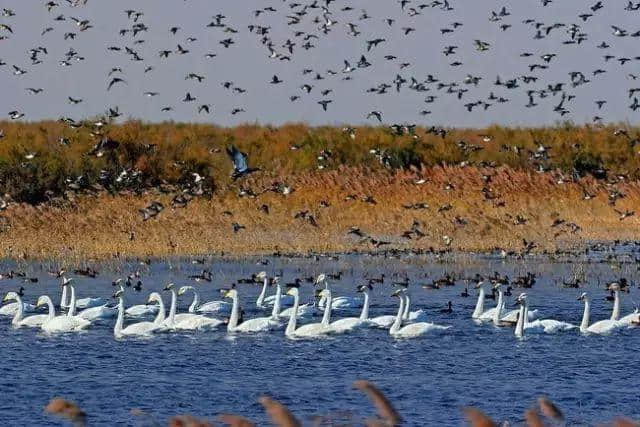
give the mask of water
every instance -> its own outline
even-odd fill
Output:
[[[365,274],[371,277],[386,273],[387,283],[374,289],[371,315],[395,314],[397,300],[390,298],[392,276],[414,279],[412,309],[427,309],[435,323],[452,326],[449,330],[419,339],[399,341],[390,338],[387,331],[372,330],[312,341],[290,341],[280,332],[232,337],[223,332],[168,334],[142,341],[113,339],[111,322],[83,333],[52,337],[30,329],[12,330],[9,318],[0,318],[0,359],[5,370],[0,378],[0,415],[6,425],[56,425],[58,420],[42,413],[42,409],[54,395],[75,401],[88,413],[91,425],[146,425],[128,412],[139,407],[163,422],[172,415],[188,413],[212,419],[224,412],[241,414],[263,425],[268,421],[256,399],[265,393],[288,405],[304,421],[315,415],[364,417],[375,413],[365,396],[350,387],[354,379],[370,379],[386,393],[410,426],[462,424],[461,406],[477,406],[499,421],[518,422],[539,395],[547,395],[564,410],[570,423],[595,423],[610,420],[618,414],[640,419],[640,405],[636,380],[640,374],[639,329],[626,329],[608,336],[583,336],[576,332],[533,335],[517,341],[511,329],[474,324],[469,318],[475,304],[475,291],[469,299],[460,296],[464,284],[439,290],[426,290],[416,285],[447,272],[465,276],[496,271],[513,277],[531,270],[540,276],[534,288],[528,290],[531,308],[539,308],[545,317],[579,324],[583,306],[575,298],[586,289],[592,297],[592,321],[609,317],[612,304],[605,301],[604,282],[623,276],[634,279],[638,271],[630,256],[625,263],[602,263],[601,255],[554,261],[544,258],[504,261],[483,257],[456,257],[442,260],[420,257],[389,259],[360,256],[344,256],[339,259],[271,259],[269,266],[256,265],[255,260],[207,260],[205,265],[214,271],[215,283],[197,284],[203,301],[220,299],[218,288],[263,269],[271,273],[282,271],[285,283],[296,277],[345,270],[343,278],[332,286],[335,295],[355,295],[355,286]],[[111,280],[140,269],[145,290],[140,294],[127,290],[127,304],[142,303],[151,290],[159,290],[168,282],[195,284],[185,277],[204,268],[186,261],[157,261],[149,266],[127,263],[96,266],[102,274],[95,280],[74,275],[78,297],[112,295]],[[0,271],[18,267],[41,279],[37,284],[25,284],[25,301],[33,302],[39,294],[50,294],[59,302],[59,283],[45,272],[54,265],[3,263]],[[259,315],[254,303],[261,286],[238,285],[248,318]],[[590,282],[585,289],[563,289],[557,284],[577,271],[585,273]],[[639,290],[635,287],[622,298],[622,315],[632,311]],[[20,281],[0,281],[1,291],[16,289]],[[312,296],[312,286],[306,283],[302,289],[303,300]],[[450,299],[453,303],[453,314],[439,312]],[[180,312],[192,301],[180,299]]]

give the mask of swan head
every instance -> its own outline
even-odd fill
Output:
[[[297,285],[291,285],[287,290],[286,294],[291,296],[295,296],[299,294],[299,290]]]
[[[521,305],[525,303],[527,299],[527,294],[525,293],[521,293],[516,299],[516,304],[520,304]]]
[[[315,296],[317,298],[323,298],[321,297],[329,298],[331,295],[330,291],[327,289],[318,289],[317,291],[316,289]]]
[[[74,280],[73,278],[69,278],[63,277],[62,280],[62,285],[63,287],[69,284]]]
[[[475,285],[474,288],[477,289],[478,289],[485,285],[485,283],[484,279],[479,280]]]
[[[191,286],[182,286],[178,291],[177,295],[180,296],[184,294],[189,290],[195,289]]]
[[[162,299],[159,293],[154,292],[149,295],[149,296],[146,303],[148,305],[155,303],[159,303],[163,300]]]
[[[166,285],[163,289],[165,291],[169,291],[174,289],[174,284],[172,283],[170,283]]]
[[[318,275],[315,281],[315,285],[321,284],[321,283],[325,282],[326,278],[326,275],[323,273]]]
[[[588,300],[588,296],[586,292],[584,292],[576,299],[579,301],[584,301]]]
[[[607,290],[616,292],[621,290],[621,287],[619,283],[615,282],[608,284]]]
[[[393,297],[400,297],[404,294],[403,289],[399,289],[397,290],[390,295]]]
[[[367,284],[365,285],[361,285],[357,287],[357,292],[362,293],[372,290],[373,288],[371,284]]]
[[[117,279],[112,282],[112,286],[117,286],[121,284],[123,280],[122,278],[119,278]]]
[[[114,299],[123,296],[124,292],[124,289],[119,289],[119,290],[115,292],[112,296]]]
[[[36,306],[36,308],[42,307],[43,306],[48,305],[49,299],[47,296],[40,296],[37,301]]]
[[[232,288],[233,289],[222,289],[221,292],[222,293],[224,298],[232,298],[230,299],[236,298],[238,294],[236,289]]]
[[[255,275],[255,278],[259,280],[263,280],[268,277],[266,271],[261,271]]]
[[[18,296],[18,294],[17,293],[12,291],[13,292],[8,292],[3,299],[2,302],[12,301],[17,300]]]

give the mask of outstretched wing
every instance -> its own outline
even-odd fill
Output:
[[[228,146],[226,151],[234,164],[234,169],[236,173],[242,173],[248,170],[247,159],[247,155],[239,151],[234,145],[229,148]]]

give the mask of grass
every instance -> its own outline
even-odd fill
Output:
[[[6,136],[0,140],[0,193],[10,205],[0,213],[0,255],[12,257],[104,258],[123,256],[197,255],[213,253],[260,254],[278,251],[289,252],[401,249],[449,249],[469,251],[507,250],[520,251],[525,247],[522,239],[535,242],[535,251],[577,247],[591,241],[640,240],[637,216],[620,219],[620,212],[631,211],[640,204],[639,159],[633,139],[639,130],[626,125],[628,136],[613,134],[620,126],[598,127],[565,125],[549,128],[529,129],[493,127],[486,129],[450,129],[445,139],[419,127],[413,135],[398,136],[386,128],[358,127],[354,139],[340,128],[326,127],[311,128],[297,123],[280,127],[246,125],[233,128],[173,123],[151,124],[136,122],[106,126],[101,132],[121,144],[100,158],[87,154],[102,136],[90,136],[91,124],[76,130],[60,122],[18,123],[0,122]],[[231,165],[223,149],[232,143],[250,155],[250,165],[260,167],[261,171],[235,182],[230,179]],[[184,208],[171,208],[171,199],[192,186],[193,172],[205,177],[203,195],[196,197]],[[143,221],[137,210],[159,200],[167,208],[154,219]],[[290,196],[268,190],[282,183],[295,189]],[[305,219],[294,218],[299,211],[309,211],[318,226]],[[411,240],[401,236],[415,223],[422,236],[411,233]],[[346,233],[355,226],[367,235],[366,239]],[[615,190],[624,195],[611,206],[609,195]],[[124,169],[136,179],[116,180]],[[547,147],[548,156],[534,155],[540,145]],[[240,190],[251,190],[257,197],[239,197]],[[423,203],[428,209],[406,209]],[[232,223],[246,227],[234,233]],[[59,144],[59,138],[68,138],[68,145]],[[582,200],[585,193],[595,196],[591,200]],[[107,171],[108,178],[99,179],[102,170]],[[482,135],[490,135],[492,140],[484,143]],[[26,159],[26,153],[36,153],[34,159]],[[554,221],[565,221],[553,227]]]
[[[404,420],[394,407],[393,403],[371,382],[363,380],[358,380],[353,383],[353,387],[366,395],[376,410],[376,416],[360,416],[355,412],[348,411],[335,417],[331,414],[316,415],[311,417],[312,425],[342,425],[346,426],[361,425],[372,427],[389,427],[402,425],[404,421],[410,422],[412,420]],[[526,427],[542,427],[546,425],[564,425],[565,417],[561,409],[546,397],[540,397],[532,407],[525,412],[524,417]],[[262,396],[258,400],[269,417],[272,425],[280,427],[299,427],[304,425],[288,407],[268,396]],[[56,398],[51,400],[45,409],[47,413],[63,418],[77,426],[84,426],[87,422],[87,414],[74,403],[60,398]],[[483,412],[476,408],[461,408],[468,423],[471,427],[492,427],[499,425]],[[168,423],[169,427],[210,427],[217,424],[189,415],[178,415],[170,419]],[[223,425],[238,427],[247,427],[256,425],[247,418],[232,414],[220,414],[216,420]],[[629,419],[620,417],[608,424],[617,427],[631,427],[639,424]],[[153,425],[162,425],[149,414],[134,408],[131,412],[134,416],[145,418],[152,421]]]

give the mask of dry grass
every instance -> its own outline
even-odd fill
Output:
[[[166,209],[155,219],[143,222],[138,210],[156,199],[169,207],[171,196],[162,194],[80,196],[72,203],[38,205],[14,204],[0,214],[0,255],[12,257],[81,259],[120,256],[157,256],[209,254],[213,253],[260,254],[275,252],[340,251],[377,249],[370,241],[346,233],[354,225],[375,239],[390,242],[384,249],[448,248],[465,251],[483,251],[499,248],[518,251],[523,247],[522,239],[537,242],[537,250],[576,247],[593,240],[640,239],[639,217],[633,216],[622,220],[608,203],[608,187],[590,178],[574,183],[557,184],[558,175],[553,173],[541,174],[507,168],[489,169],[450,167],[425,168],[419,171],[373,171],[356,167],[299,174],[286,180],[296,191],[289,196],[268,192],[256,198],[240,198],[232,191],[194,200],[186,208]],[[617,201],[616,210],[632,210],[640,206],[640,186],[636,181],[616,185],[626,198]],[[270,184],[270,178],[255,176],[240,184],[257,192]],[[485,185],[481,176],[486,173],[494,174],[490,188],[497,199],[486,201],[481,190]],[[400,236],[410,228],[415,219],[426,236],[409,240]],[[295,213],[308,209],[317,221],[317,228],[304,219],[294,219]],[[429,209],[415,210],[403,207],[418,203],[428,203]],[[590,200],[582,200],[584,188],[596,196]],[[419,175],[428,181],[422,185],[412,184]],[[232,226],[234,222],[247,227],[235,233]],[[567,220],[565,224],[551,228],[555,219]],[[567,224],[572,222],[582,228],[574,233]],[[257,208],[264,204],[270,206],[268,215]],[[372,196],[376,204],[361,201],[364,196]],[[451,204],[451,210],[437,212],[445,204]],[[355,195],[357,200],[345,200],[346,195]],[[321,201],[328,202],[329,207],[321,207]],[[527,222],[518,224],[517,216]],[[443,236],[451,238],[449,246]]]
[[[378,418],[369,418],[359,417],[349,413],[348,417],[337,424],[346,426],[363,425],[370,427],[392,427],[402,425],[402,417],[394,408],[390,400],[374,385],[368,381],[358,380],[353,383],[354,387],[367,395],[377,410]],[[560,409],[546,397],[542,397],[537,400],[537,404],[524,412],[525,426],[532,427],[543,427],[547,425],[560,425],[565,421]],[[267,396],[263,396],[258,400],[270,418],[272,425],[280,427],[298,427],[302,424],[285,405]],[[50,402],[45,411],[66,419],[77,425],[84,425],[86,418],[85,413],[74,404],[57,397]],[[494,427],[499,425],[478,408],[467,407],[462,409],[466,420],[471,427]],[[216,425],[206,420],[189,415],[179,415],[171,418],[167,424],[171,427],[207,427]],[[224,425],[235,427],[248,427],[256,425],[249,420],[241,416],[229,414],[223,414],[218,417],[218,421]],[[620,427],[635,427],[640,425],[635,421],[625,418],[616,418],[609,425]],[[323,420],[321,425],[333,425],[329,417]],[[158,421],[153,421],[153,425],[161,425]],[[318,420],[318,415],[311,418]]]
[[[625,195],[614,207],[621,212],[639,207],[639,163],[633,139],[639,130],[627,127],[629,136],[613,136],[614,127],[564,126],[536,129],[500,128],[451,130],[445,139],[418,128],[415,136],[398,136],[384,128],[359,127],[354,140],[341,129],[293,124],[275,128],[248,125],[232,128],[168,123],[152,125],[136,122],[108,126],[101,132],[121,142],[118,149],[100,158],[86,154],[100,137],[90,137],[87,126],[76,130],[56,121],[27,124],[0,122],[6,135],[0,144],[0,193],[8,193],[9,208],[0,212],[0,256],[79,259],[124,256],[192,255],[218,253],[253,254],[288,252],[447,248],[466,251],[484,251],[499,248],[520,251],[524,240],[536,242],[536,250],[576,247],[593,240],[640,239],[638,216],[621,219],[608,202],[609,192],[615,189]],[[144,222],[137,210],[156,200],[170,208],[172,197],[181,193],[195,171],[205,177],[207,191],[184,208],[165,209],[157,218]],[[232,142],[250,154],[250,164],[264,170],[234,183],[229,179],[230,165],[223,148]],[[112,179],[123,170],[138,171],[141,177],[127,186],[110,181],[96,186],[100,169],[110,170]],[[577,165],[583,168],[598,165],[609,169],[609,180],[597,180],[588,175],[576,181],[569,173]],[[391,163],[384,168],[369,149],[386,149]],[[541,143],[548,147],[549,159],[533,159],[532,154]],[[270,190],[276,184],[287,184],[296,191],[287,196]],[[346,234],[351,227],[360,227],[372,240]],[[306,209],[318,225],[293,216]],[[70,191],[67,177],[74,181],[83,175],[81,188]],[[401,237],[415,222],[422,236],[411,233],[411,239]],[[462,140],[483,150],[462,149],[456,142]],[[258,197],[238,197],[239,190],[252,190]],[[333,153],[325,160],[317,160],[322,149]],[[57,143],[59,136],[71,139],[68,147]],[[430,208],[419,210],[404,207],[424,203]],[[27,152],[38,153],[33,160],[24,160]],[[582,200],[585,191],[596,196],[591,200]],[[232,223],[246,227],[235,234]],[[493,136],[490,142],[481,141],[484,134]],[[550,172],[535,171],[543,164]],[[566,221],[552,228],[555,220]],[[268,214],[259,209],[267,204]],[[519,155],[511,148],[521,147]]]

